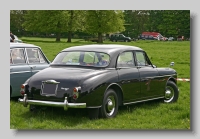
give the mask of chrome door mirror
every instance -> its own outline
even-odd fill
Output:
[[[154,67],[152,68],[157,68],[157,66],[155,65],[151,65]]]
[[[170,68],[172,66],[174,66],[174,62],[171,62],[170,64]]]

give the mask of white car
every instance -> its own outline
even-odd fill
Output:
[[[14,42],[17,43],[22,43],[23,41],[19,39],[16,35],[14,35],[15,39]]]
[[[174,38],[172,37],[170,37],[169,36],[168,41],[174,41]]]

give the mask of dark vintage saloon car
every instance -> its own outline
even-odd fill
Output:
[[[177,86],[177,74],[175,70],[169,67],[163,68],[159,68],[152,64],[145,51],[138,47],[112,44],[105,44],[101,45],[93,45],[77,46],[64,49],[57,55],[49,67],[37,73],[27,80],[21,87],[21,93],[25,95],[17,101],[21,103],[26,107],[30,103],[30,111],[34,110],[39,105],[44,106],[63,107],[65,111],[69,108],[88,108],[90,118],[98,118],[98,116],[105,118],[111,118],[117,115],[119,105],[120,106],[157,99],[161,99],[167,103],[176,102],[179,95],[179,90]]]

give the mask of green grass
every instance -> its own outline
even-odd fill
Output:
[[[180,90],[179,98],[177,103],[169,104],[162,103],[159,101],[154,101],[126,106],[120,107],[118,113],[116,117],[111,119],[105,119],[89,120],[88,116],[87,109],[70,109],[67,111],[65,111],[61,108],[49,108],[40,110],[36,112],[29,112],[29,109],[18,103],[16,99],[11,99],[10,104],[10,128],[13,129],[96,129],[117,129],[124,130],[122,129],[141,130],[156,130],[160,129],[173,130],[173,129],[186,130],[190,129],[190,82],[183,82],[179,81],[178,86]],[[177,41],[171,42],[145,41],[137,41],[135,42],[130,42],[126,43],[122,42],[115,42],[117,44],[125,44],[140,47],[146,51],[152,63],[158,67],[168,67],[171,61],[175,62],[174,68],[177,72],[179,78],[190,78],[190,41],[178,42]],[[67,39],[61,39],[61,42],[55,42],[55,39],[37,38],[33,38],[24,37],[20,38],[25,42],[34,44],[40,46],[51,62],[58,52],[65,48],[78,45],[91,44],[97,44],[92,42],[86,42],[82,40],[73,40],[72,39],[73,43],[66,43]],[[108,44],[112,44],[113,42],[105,41],[104,43]]]

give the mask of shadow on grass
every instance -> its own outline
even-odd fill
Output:
[[[59,123],[57,124],[61,126],[61,128],[65,128],[67,125],[67,128],[73,128],[81,124],[85,124],[91,121],[89,118],[89,116],[88,109],[74,108],[75,109],[70,108],[66,111],[65,112],[63,108],[55,107],[41,107],[37,109],[34,111],[29,111],[29,106],[28,106],[26,111],[20,114],[20,117],[23,117],[23,119],[33,119],[30,121],[36,121],[35,126],[34,124],[33,129],[37,129],[42,128],[44,127],[40,127],[39,123],[47,122],[48,124],[49,120],[52,124],[55,123]],[[156,101],[145,102],[141,103],[123,106],[119,107],[118,115],[125,113],[133,113],[136,108],[140,109],[154,109],[160,105],[158,104],[161,104],[160,100],[156,100]],[[12,101],[16,101],[17,103],[18,98],[12,98]],[[98,120],[103,119],[101,118],[99,119],[95,119]],[[50,127],[45,127],[48,128]]]
[[[29,110],[26,112],[21,114],[21,118],[22,117],[25,119],[32,119],[33,117],[34,121],[40,122],[39,123],[46,122],[50,121],[53,125],[53,123],[58,123],[56,124],[61,125],[62,128],[67,126],[67,127],[71,128],[75,127],[80,124],[83,124],[89,121],[87,109],[75,108],[77,109],[69,109],[66,111],[65,112],[63,108],[49,107],[42,107],[38,109],[33,111],[29,111]],[[39,128],[38,125],[35,125],[34,128]],[[29,106],[26,108],[29,109]]]
[[[65,43],[63,44],[70,43],[85,43],[89,44],[87,43],[92,44],[97,44],[93,42],[85,41],[84,39],[76,40],[71,42],[63,41],[57,41],[53,40],[55,41],[49,40],[40,40],[34,39],[36,40],[32,39],[34,40],[24,39],[23,38],[23,42],[26,43],[34,42],[47,43]]]
[[[128,112],[132,113],[136,108],[149,109],[147,110],[151,109],[154,109],[159,106],[159,105],[163,103],[163,101],[161,100],[151,100],[153,101],[144,102],[133,104],[123,106],[119,107],[119,113]]]

